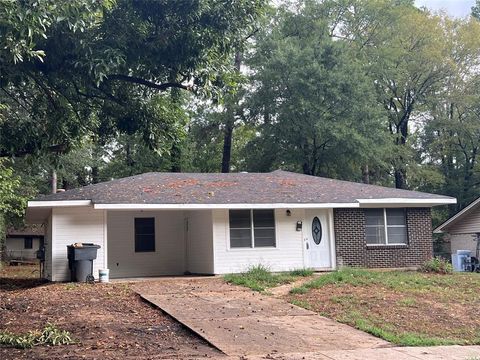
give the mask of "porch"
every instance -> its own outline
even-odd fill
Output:
[[[231,212],[228,208],[176,209],[111,209],[97,209],[92,206],[81,206],[76,203],[69,207],[56,207],[46,210],[30,212],[47,223],[45,270],[46,278],[53,281],[69,281],[70,277],[66,252],[68,245],[78,242],[100,244],[93,270],[94,277],[98,277],[98,270],[108,268],[112,279],[164,276],[176,276],[188,274],[204,275],[245,272],[249,267],[261,264],[276,272],[302,268],[311,268],[317,270],[330,270],[335,268],[335,243],[332,209],[274,208],[247,209],[233,212],[241,215],[240,221],[244,221],[240,229],[230,228]]]
[[[120,211],[108,210],[106,218],[107,224],[107,253],[106,258],[111,278],[141,277],[191,274],[213,274],[214,270],[213,251],[213,241],[212,210],[197,210],[191,211],[173,210],[139,211]]]

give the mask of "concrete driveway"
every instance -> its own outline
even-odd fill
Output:
[[[149,301],[199,335],[228,356],[262,356],[268,354],[316,353],[330,351],[383,348],[390,347],[391,344],[348,326],[320,316],[315,313],[290,304],[280,299],[262,294],[240,287],[227,284],[220,278],[168,278],[135,283],[133,287],[145,300]]]

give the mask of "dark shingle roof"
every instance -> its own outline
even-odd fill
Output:
[[[270,173],[148,173],[87,186],[41,197],[36,199],[43,201],[76,200],[89,200],[97,204],[241,204],[294,203],[354,203],[358,199],[376,199],[395,198],[448,200],[453,198],[444,196],[344,181],[326,178],[310,176],[278,170]]]
[[[10,236],[44,236],[45,234],[45,228],[42,226],[38,224],[29,224],[28,226],[15,228],[16,227],[12,227],[8,228],[7,233],[7,237]]]

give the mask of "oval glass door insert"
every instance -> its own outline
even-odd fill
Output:
[[[315,243],[315,244],[319,245],[322,239],[322,226],[320,221],[318,217],[314,217],[313,221],[312,222],[312,236]]]

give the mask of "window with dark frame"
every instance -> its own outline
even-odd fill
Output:
[[[25,237],[24,240],[24,249],[32,249],[33,247],[33,238],[31,237]]]
[[[272,247],[276,247],[274,210],[268,209],[261,209],[259,210],[230,210],[229,214],[230,236],[230,248],[251,248]]]
[[[155,252],[155,218],[135,218],[135,252]]]
[[[387,209],[365,209],[366,239],[367,245],[406,245],[408,242],[406,218],[406,209],[402,208],[389,208]]]

